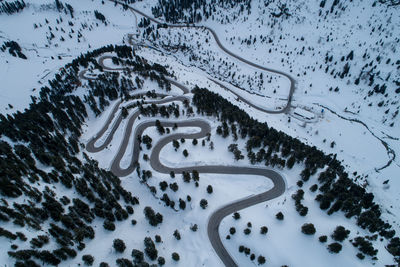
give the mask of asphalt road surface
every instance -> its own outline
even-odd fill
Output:
[[[215,165],[205,166],[191,166],[187,167],[173,168],[163,165],[159,159],[159,155],[162,148],[176,139],[199,139],[205,137],[211,131],[209,123],[203,119],[175,120],[161,120],[160,120],[162,127],[172,127],[176,124],[179,128],[186,127],[198,127],[200,131],[193,133],[172,133],[162,138],[154,145],[150,158],[150,164],[155,171],[162,173],[169,173],[173,171],[177,173],[196,170],[200,173],[229,174],[247,174],[251,180],[251,175],[259,175],[264,176],[272,181],[274,185],[273,188],[263,193],[248,197],[223,206],[214,211],[210,217],[207,228],[208,237],[215,251],[225,265],[226,266],[237,266],[235,262],[223,245],[218,231],[220,223],[224,217],[237,211],[277,197],[283,194],[285,190],[285,184],[281,175],[272,169],[248,167]],[[126,152],[127,147],[133,131],[133,124],[140,114],[138,109],[129,117],[121,144],[116,155],[113,160],[111,166],[111,171],[116,175],[120,177],[126,176],[130,174],[136,169],[140,151],[140,145],[139,141],[136,137],[141,136],[146,128],[155,126],[155,119],[147,120],[137,125],[133,133],[134,141],[132,156],[128,167],[124,168],[120,166],[123,156]],[[119,127],[123,119],[121,113],[118,113],[121,101],[118,101],[113,108],[104,125],[96,135],[87,143],[86,148],[89,152],[95,153],[104,149],[109,145],[113,138],[114,134]],[[148,103],[154,103],[161,104],[176,101],[180,101],[189,100],[186,95],[166,97],[160,100],[154,100]],[[95,144],[106,132],[111,126],[111,129],[104,141],[101,145],[95,147]],[[184,86],[174,81],[172,82],[186,93],[190,91]]]
[[[281,174],[271,169],[242,166],[227,166],[219,165],[195,166],[172,168],[164,165],[160,162],[159,155],[162,148],[174,140],[183,138],[187,139],[202,138],[206,136],[210,131],[210,125],[206,120],[198,119],[176,120],[166,120],[160,119],[161,124],[165,127],[172,127],[176,124],[179,128],[184,127],[198,127],[200,131],[193,133],[174,133],[167,135],[159,140],[153,147],[150,157],[150,164],[155,171],[162,173],[169,173],[173,171],[177,173],[196,170],[200,173],[229,174],[240,174],[249,175],[250,180],[252,175],[264,176],[273,182],[273,188],[265,192],[232,202],[219,208],[213,212],[208,221],[207,231],[209,239],[215,251],[225,266],[238,266],[223,245],[218,231],[220,223],[225,217],[237,211],[281,196],[285,191],[285,183]],[[137,125],[133,134],[134,142],[132,156],[128,167],[124,168],[120,166],[121,160],[126,151],[133,129],[133,124],[141,113],[137,110],[129,117],[122,141],[117,153],[112,162],[111,167],[111,171],[116,175],[121,177],[129,175],[136,169],[140,152],[140,144],[137,137],[141,135],[146,128],[155,126],[155,119],[147,120]],[[285,76],[289,79],[291,84],[287,104],[283,109],[277,110],[267,110],[253,104],[225,86],[217,81],[211,80],[223,88],[232,92],[242,101],[259,110],[268,113],[282,113],[286,112],[290,109],[290,105],[295,87],[295,80],[289,75],[280,71],[264,67],[249,61],[231,52],[223,46],[215,32],[210,28],[204,26],[168,25],[170,27],[190,27],[207,29],[212,33],[218,45],[224,52],[248,65],[270,72]],[[115,105],[101,130],[89,141],[86,147],[89,152],[98,152],[104,149],[112,141],[114,133],[118,128],[123,118],[121,112],[112,124],[113,120],[119,109],[121,102],[119,101]],[[160,104],[174,101],[183,101],[189,98],[183,95],[181,96],[172,96],[150,102]],[[104,65],[104,60],[111,56],[103,56],[99,58],[99,64],[107,71],[125,70],[123,67],[117,68],[108,67]],[[113,127],[103,143],[96,148],[95,144],[106,132],[109,127]],[[182,90],[184,94],[189,93],[189,89],[168,77],[170,82]],[[128,7],[133,11],[148,18],[154,22],[164,24],[134,8]],[[78,76],[82,79],[86,79],[84,71]]]

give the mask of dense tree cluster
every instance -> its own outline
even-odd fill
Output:
[[[8,51],[12,56],[21,58],[22,59],[27,59],[27,58],[22,52],[22,50],[20,46],[17,42],[13,41],[5,41],[1,47],[0,48],[1,51],[4,52],[8,49]]]
[[[306,216],[308,212],[308,208],[301,203],[301,200],[303,200],[304,192],[302,189],[299,189],[296,193],[292,195],[292,199],[296,200],[295,201],[296,211],[302,216]]]
[[[24,0],[16,0],[14,1],[8,1],[0,2],[0,14],[4,13],[9,15],[22,11],[26,6],[26,2],[25,4]]]
[[[207,19],[212,16],[212,14],[216,12],[216,6],[218,6],[231,9],[235,7],[239,7],[240,12],[244,12],[244,10],[250,10],[251,6],[251,1],[247,0],[223,0],[218,1],[214,0],[210,1],[200,0],[175,0],[173,1],[159,0],[158,5],[152,8],[152,12],[155,17],[163,16],[166,21],[174,23],[180,22],[189,23],[193,23],[201,21],[203,17]]]
[[[156,214],[154,211],[151,207],[147,206],[146,208],[145,206],[144,213],[146,218],[149,222],[149,224],[153,226],[157,226],[158,224],[162,223],[163,219],[163,216],[159,213],[157,212]]]
[[[158,255],[158,252],[153,241],[150,237],[146,237],[144,240],[145,250],[146,255],[152,260],[156,260]]]
[[[354,238],[351,242],[353,246],[358,248],[361,252],[372,257],[376,256],[378,252],[378,250],[373,247],[372,243],[368,240],[362,237],[358,236],[359,237]],[[390,246],[389,244],[388,248]]]
[[[94,12],[95,18],[103,22],[104,24],[106,21],[106,20],[105,16],[101,13],[99,11],[95,10]]]
[[[163,105],[161,106],[155,105],[153,102],[152,104],[145,106],[141,104],[139,104],[139,109],[142,115],[145,116],[149,116],[153,117],[159,115],[162,117],[169,118],[173,116],[173,117],[178,118],[180,115],[179,105],[172,103],[167,106]],[[158,125],[157,128],[158,132],[161,134],[165,133],[165,129],[161,128],[161,125]]]
[[[85,102],[95,114],[99,114],[111,101],[128,94],[132,88],[127,79],[116,74],[107,73],[100,75],[98,80],[87,82],[87,92],[82,98],[72,94],[81,84],[77,77],[81,66],[87,68],[89,64],[101,70],[95,58],[105,52],[116,52],[122,59],[126,58],[129,67],[138,68],[138,75],[149,77],[149,71],[163,75],[167,72],[161,65],[149,65],[141,58],[134,56],[130,47],[122,46],[106,46],[80,56],[67,65],[56,74],[54,79],[49,81],[49,85],[41,88],[39,97],[32,97],[32,103],[25,111],[7,115],[0,115],[0,136],[4,137],[0,143],[0,171],[0,195],[9,198],[10,204],[4,200],[0,205],[0,220],[21,227],[27,226],[38,231],[48,222],[48,234],[39,235],[29,241],[32,247],[30,250],[13,248],[8,254],[21,263],[34,267],[36,260],[44,263],[56,265],[62,261],[76,256],[76,249],[84,250],[86,240],[94,239],[95,231],[90,225],[96,217],[104,219],[104,229],[115,230],[115,221],[126,220],[133,211],[132,205],[138,204],[139,200],[121,186],[121,180],[110,172],[99,168],[96,161],[90,160],[85,153],[81,153],[79,139],[81,135],[83,122],[88,115]],[[77,197],[72,199],[58,195],[51,189],[55,184],[76,191]],[[22,232],[13,232],[0,228],[0,234],[12,240],[19,238],[23,241],[28,240]],[[162,221],[162,214],[146,213],[150,222],[156,225]],[[54,251],[40,250],[53,242],[58,244]],[[12,200],[23,195],[27,201],[20,204]],[[131,208],[123,208],[122,201]],[[78,152],[84,159],[77,159]],[[36,185],[42,184],[39,191]],[[147,73],[141,73],[147,69]]]
[[[230,144],[228,147],[228,151],[233,153],[234,155],[235,160],[239,160],[244,159],[244,156],[242,154],[240,149],[238,149],[238,145],[236,144]]]
[[[302,182],[307,182],[311,175],[316,174],[318,169],[325,169],[318,176],[320,194],[316,195],[316,200],[320,203],[320,207],[329,214],[342,210],[347,218],[355,217],[358,225],[364,229],[368,229],[372,233],[378,233],[390,241],[394,239],[395,231],[391,229],[391,225],[381,219],[381,211],[378,205],[373,201],[374,196],[352,180],[340,162],[336,159],[336,155],[326,155],[315,147],[311,147],[298,140],[270,127],[265,123],[261,123],[250,117],[247,113],[215,93],[196,87],[193,91],[193,103],[199,114],[216,117],[221,121],[231,125],[235,124],[238,129],[238,135],[242,138],[248,138],[246,146],[251,163],[264,162],[265,165],[284,166],[285,159],[279,159],[277,155],[271,156],[274,152],[287,159],[293,157],[296,164],[301,162],[306,166],[301,173]],[[299,203],[304,192],[298,191],[294,196],[295,202]],[[391,252],[396,253],[394,247],[399,243],[393,242],[393,248]],[[304,207],[297,204],[300,213]],[[339,247],[334,243],[332,252]],[[258,152],[252,152],[258,148]],[[398,255],[392,254],[399,258]]]
[[[250,256],[250,260],[253,261],[256,259],[256,255],[253,253],[251,253],[251,249],[245,246],[241,245],[240,245],[238,249],[238,250],[240,253],[244,253],[247,256],[251,255]],[[263,265],[266,261],[265,257],[261,255],[259,255],[257,259],[257,261],[259,265]]]
[[[64,10],[65,14],[68,14],[68,12],[71,16],[71,18],[75,17],[73,15],[74,10],[72,6],[69,4],[68,3],[64,5],[60,0],[55,0],[55,6],[58,12],[63,12]]]

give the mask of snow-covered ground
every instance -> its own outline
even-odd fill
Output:
[[[27,58],[26,60],[11,56],[8,52],[0,52],[0,79],[1,83],[0,94],[0,112],[5,113],[12,113],[18,110],[23,110],[31,101],[30,95],[37,96],[41,87],[47,84],[48,79],[53,79],[58,70],[73,59],[89,50],[95,49],[110,44],[121,44],[126,35],[135,31],[136,25],[135,17],[131,12],[125,11],[120,7],[116,7],[109,1],[86,1],[79,1],[73,0],[60,2],[73,6],[73,18],[69,13],[57,11],[54,0],[40,0],[36,1],[27,1],[27,7],[20,12],[12,15],[0,14],[0,46],[6,41],[12,40],[18,42]],[[95,18],[94,11],[99,11],[105,16],[107,25],[101,21]],[[55,35],[50,39],[51,34]]]
[[[305,107],[322,117],[315,123],[306,124],[291,117],[291,123],[286,115],[266,115],[248,108],[243,103],[237,103],[233,97],[228,97],[232,102],[246,109],[259,120],[265,121],[270,125],[321,149],[326,153],[337,154],[350,173],[357,171],[357,176],[366,177],[366,183],[389,212],[384,215],[396,222],[400,207],[397,203],[400,197],[397,189],[400,185],[396,177],[400,170],[399,156],[400,152],[399,127],[393,114],[399,109],[399,94],[395,92],[396,86],[395,81],[400,75],[395,61],[398,38],[395,34],[400,22],[396,12],[398,8],[377,4],[372,7],[368,2],[346,2],[339,5],[344,10],[319,16],[319,2],[311,1],[306,2],[288,1],[287,5],[293,16],[272,21],[269,16],[272,10],[277,10],[277,3],[268,6],[264,1],[252,1],[251,17],[243,14],[228,23],[220,23],[221,18],[225,18],[226,10],[217,6],[215,20],[210,19],[197,23],[212,28],[217,34],[223,45],[233,52],[261,65],[285,71],[295,77],[296,83],[293,106]],[[391,82],[386,83],[388,96],[376,94],[366,98],[368,87],[362,81],[357,86],[354,81],[364,65],[379,56],[383,59],[381,64],[376,63],[384,79],[391,71]],[[212,37],[201,31],[196,35],[193,30],[167,29],[172,36],[156,39],[157,44],[166,40],[177,43],[196,44],[207,37],[209,42],[201,45],[214,52],[205,53],[203,49],[190,51],[201,58],[210,59],[210,54],[216,54],[215,61],[229,57],[219,49],[210,45],[213,41]],[[325,72],[325,56],[327,52],[335,59],[328,65],[339,71],[346,62],[351,62],[350,76],[341,79]],[[391,158],[380,140],[384,141],[396,153],[396,157],[389,167],[380,170]],[[139,2],[134,5],[149,14],[155,2]],[[362,121],[369,129],[359,123],[346,121],[323,107],[327,107],[346,119]],[[354,50],[354,60],[341,61],[341,56],[345,57]],[[257,41],[249,45],[242,42],[251,37],[256,37]],[[216,86],[210,85],[211,89],[226,97],[230,94],[220,92]],[[378,107],[377,103],[383,99],[389,106]],[[381,39],[385,41],[383,46],[377,46],[376,42]],[[323,14],[329,9],[331,4],[327,3]],[[182,63],[188,64],[187,58],[183,56]],[[388,27],[382,27],[382,21],[386,21]],[[389,186],[382,183],[389,178]],[[268,41],[261,41],[261,36],[266,37]],[[335,141],[335,145],[331,149],[331,141]],[[394,122],[393,127],[389,127],[390,122]],[[365,51],[368,57],[362,57]],[[340,90],[335,92],[336,86]],[[210,62],[203,67],[214,63]],[[324,68],[320,69],[321,63]]]
[[[327,154],[336,154],[348,171],[356,181],[375,194],[375,201],[382,206],[383,217],[391,222],[399,230],[400,198],[398,174],[400,170],[400,158],[399,123],[390,128],[390,119],[384,121],[386,114],[376,104],[382,96],[372,95],[372,101],[363,99],[365,95],[364,84],[354,85],[353,78],[336,79],[318,67],[327,52],[334,54],[334,62],[354,49],[355,57],[351,72],[354,78],[368,60],[361,58],[366,46],[372,58],[380,55],[386,59],[396,52],[395,39],[391,35],[386,49],[370,49],[379,38],[378,34],[368,35],[369,26],[359,26],[367,22],[377,26],[383,16],[391,16],[391,25],[398,25],[398,19],[391,10],[379,7],[379,13],[370,8],[370,3],[362,2],[357,4],[363,11],[354,18],[351,7],[338,16],[323,21],[319,15],[318,4],[303,5],[289,0],[289,7],[297,15],[272,27],[267,24],[267,17],[259,7],[265,1],[252,1],[252,16],[242,17],[225,25],[211,20],[202,23],[214,29],[227,48],[258,64],[285,71],[296,77],[296,88],[292,106],[306,109],[316,114],[316,119],[307,124],[290,114],[265,114],[238,100],[235,95],[212,82],[209,78],[224,78],[222,82],[255,105],[272,108],[284,105],[279,99],[287,97],[289,82],[273,74],[270,85],[249,82],[259,82],[260,72],[228,56],[217,47],[211,35],[199,30],[171,29],[169,38],[157,41],[184,41],[193,46],[200,42],[204,46],[195,53],[208,61],[192,63],[187,54],[180,51],[161,53],[150,48],[140,48],[137,54],[152,62],[167,66],[179,82],[191,88],[197,85],[218,93],[250,114],[254,118],[320,149]],[[118,223],[115,233],[104,230],[99,219],[92,223],[97,235],[76,258],[65,263],[70,266],[79,265],[82,254],[93,254],[97,266],[102,260],[113,264],[118,257],[131,258],[131,251],[134,247],[143,251],[143,237],[161,235],[163,242],[156,245],[160,255],[166,258],[166,266],[220,266],[221,262],[209,243],[206,227],[210,214],[223,204],[268,190],[272,185],[270,181],[260,177],[201,174],[199,187],[182,181],[181,174],[172,179],[169,175],[154,173],[146,185],[139,182],[136,172],[122,179],[124,188],[139,196],[141,204],[135,208],[133,217],[138,223],[132,226],[131,219]],[[107,1],[66,1],[74,7],[74,16],[56,11],[51,1],[40,0],[29,4],[22,12],[10,16],[0,15],[0,44],[7,40],[17,40],[28,59],[22,60],[0,51],[0,111],[4,114],[22,110],[30,104],[30,95],[37,96],[39,87],[46,84],[62,66],[80,54],[107,44],[122,44],[125,35],[136,31],[135,18],[133,14]],[[329,216],[318,208],[314,193],[309,192],[311,181],[302,186],[306,193],[303,202],[310,210],[305,218],[297,214],[291,195],[296,192],[301,165],[291,170],[280,170],[287,182],[287,192],[279,198],[241,211],[241,219],[237,221],[230,217],[224,219],[220,228],[220,234],[227,249],[240,266],[258,265],[237,251],[240,244],[249,247],[257,255],[266,256],[268,266],[369,266],[375,263],[369,257],[362,261],[355,257],[357,250],[345,239],[341,253],[336,255],[327,252],[326,245],[332,242],[330,235],[337,225],[342,225],[351,231],[349,239],[369,234],[339,213]],[[237,143],[244,152],[244,140],[234,141],[232,137],[225,139],[215,134],[218,123],[215,119],[205,118],[211,122],[214,149],[211,153],[208,140],[203,148],[201,139],[195,147],[189,139],[176,151],[169,144],[161,152],[161,162],[169,166],[210,165],[250,165],[247,158],[237,162],[226,148],[230,143]],[[109,146],[99,153],[86,153],[99,162],[100,167],[108,169],[120,145],[129,116],[122,122]],[[177,212],[163,204],[159,199],[163,195],[158,186],[161,181],[178,184],[179,190],[175,192],[168,188],[166,192],[176,203],[190,195],[192,199],[185,210]],[[84,144],[100,130],[117,102],[113,102],[98,118],[91,114],[86,122],[81,140]],[[151,206],[164,215],[164,222],[158,227],[149,226],[142,211],[145,206]],[[393,264],[393,259],[384,247],[384,242],[378,241],[373,243],[378,250],[379,265]],[[128,249],[121,255],[112,250],[112,241],[115,237],[123,239]],[[306,236],[300,232],[301,224],[312,222],[318,230],[314,236]],[[140,1],[134,5],[148,14],[157,1]],[[390,166],[380,170],[390,159],[381,140],[385,141],[397,156]],[[160,136],[153,127],[143,132],[153,138],[153,145]],[[94,18],[94,9],[106,16],[107,25]],[[131,153],[132,137],[121,167],[126,166]],[[157,90],[156,83],[146,81],[143,90]],[[251,35],[258,38],[254,44],[248,45],[241,43]],[[57,193],[73,197],[74,192],[57,187]],[[252,222],[252,233],[248,236],[243,234],[247,222]],[[0,263],[12,264],[6,253],[1,253]],[[171,261],[171,252],[178,252],[182,259],[178,262]],[[202,198],[208,199],[208,207],[204,211],[198,204]],[[282,222],[275,219],[275,214],[281,210],[286,217]],[[229,240],[224,239],[233,225],[237,231]],[[396,103],[388,106],[388,117],[399,107]],[[149,164],[140,157],[142,170],[151,170]],[[319,235],[328,235],[328,242],[322,245],[318,240]],[[241,81],[231,77],[234,69],[239,74],[244,76]],[[172,235],[177,228],[183,238],[179,242]],[[264,224],[269,230],[266,236],[258,234]],[[260,35],[268,36],[273,42],[260,42]],[[342,117],[363,121],[369,129],[359,123],[346,120]],[[154,197],[147,186],[155,186],[158,192]],[[207,194],[206,185],[213,185],[213,194]],[[180,90],[173,85],[171,94],[181,94]],[[195,223],[200,227],[196,233],[189,229]],[[184,148],[190,152],[188,158],[181,155]],[[398,93],[388,96],[398,103]],[[197,128],[184,128],[177,131],[190,132]],[[232,69],[218,69],[222,65],[230,65]],[[340,88],[339,92],[329,91],[329,87]],[[105,60],[106,66],[113,66],[111,61]],[[101,144],[109,132],[97,142]],[[398,71],[392,73],[392,77],[398,77]],[[54,38],[49,41],[50,32],[54,34]],[[230,84],[242,87],[244,92]],[[326,36],[333,40],[325,43]],[[267,81],[268,74],[264,73],[263,78]],[[392,30],[395,36],[396,27],[385,31]],[[151,153],[143,147],[143,153]]]

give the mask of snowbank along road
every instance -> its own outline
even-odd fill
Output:
[[[155,171],[162,173],[169,173],[173,171],[177,173],[196,170],[200,173],[229,174],[240,174],[249,175],[251,180],[251,175],[257,175],[264,176],[273,182],[273,188],[265,192],[232,202],[219,208],[212,213],[208,222],[207,231],[209,239],[215,251],[223,263],[227,266],[238,266],[223,245],[218,231],[221,221],[227,216],[242,209],[279,197],[284,193],[286,187],[283,177],[275,170],[264,168],[216,165],[197,166],[193,166],[174,168],[163,165],[160,161],[159,157],[161,149],[173,140],[184,138],[189,139],[202,138],[207,136],[211,129],[210,125],[206,120],[199,119],[176,120],[160,120],[161,124],[165,127],[171,127],[176,124],[179,127],[198,127],[200,131],[193,133],[180,133],[170,134],[158,141],[153,148],[150,157],[150,164]],[[134,138],[133,150],[128,168],[121,168],[121,160],[126,152],[130,138],[132,134],[134,122],[140,114],[140,110],[136,110],[129,118],[126,127],[119,149],[111,164],[111,171],[116,175],[122,177],[130,174],[137,168],[140,151],[139,147],[140,145],[138,138]],[[87,143],[86,147],[87,151],[93,153],[101,151],[109,145],[113,138],[115,132],[121,124],[123,117],[121,112],[118,113],[121,101],[118,101],[111,112],[104,125],[96,135]],[[221,84],[213,80],[217,84],[223,88],[235,94],[240,100],[261,111],[268,113],[282,113],[287,112],[290,108],[290,104],[295,87],[295,83],[293,78],[285,73],[271,69],[258,65],[232,53],[221,44],[215,32],[208,27],[200,26],[167,25],[171,27],[185,27],[206,28],[212,33],[219,47],[229,55],[236,58],[245,63],[262,70],[275,73],[287,77],[291,82],[287,105],[283,109],[277,110],[266,110],[250,102]],[[144,102],[147,104],[162,104],[174,101],[183,101],[191,99],[186,94],[190,91],[187,87],[173,80],[167,79],[173,84],[182,90],[183,95],[177,96],[170,96],[158,94],[163,99]],[[155,126],[155,119],[150,119],[139,124],[134,131],[133,137],[141,136],[146,128]],[[105,71],[113,71],[124,70],[124,68],[113,68],[104,65],[104,60],[111,56],[103,56],[99,58],[99,63]],[[133,11],[157,23],[161,23],[138,10],[128,7]],[[98,146],[95,145],[107,131],[111,126],[111,129],[102,144]],[[84,71],[78,76],[82,79],[87,79]]]

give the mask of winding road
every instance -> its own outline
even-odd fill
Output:
[[[252,175],[264,176],[273,182],[273,188],[265,192],[232,202],[217,209],[211,214],[208,222],[207,231],[209,239],[215,251],[225,266],[238,266],[223,245],[218,229],[221,222],[225,217],[237,211],[281,196],[285,191],[286,186],[283,178],[280,173],[272,169],[241,166],[208,165],[202,166],[190,166],[175,168],[166,166],[161,163],[159,158],[161,149],[175,139],[195,139],[206,137],[211,130],[210,124],[205,120],[199,119],[173,120],[159,119],[163,127],[171,127],[176,124],[179,127],[194,127],[199,128],[199,131],[192,133],[175,133],[169,134],[159,140],[152,149],[150,157],[150,165],[156,171],[162,173],[169,173],[173,171],[177,173],[196,170],[200,173],[227,174],[242,174],[251,176]],[[111,171],[116,175],[120,177],[126,176],[132,173],[138,165],[138,161],[140,152],[140,141],[136,137],[141,136],[146,128],[155,126],[155,118],[147,120],[137,125],[132,135],[134,123],[141,113],[137,108],[129,117],[122,140],[117,153],[111,164]],[[231,52],[223,46],[215,32],[211,29],[205,26],[167,25],[170,27],[190,27],[207,29],[211,32],[215,39],[218,46],[225,52],[231,56],[243,62],[259,69],[281,75],[287,77],[290,81],[290,90],[287,103],[283,109],[277,110],[267,110],[252,103],[225,86],[221,83],[215,80],[212,81],[232,93],[241,100],[254,108],[263,112],[272,114],[288,112],[289,111],[293,93],[295,89],[295,80],[289,75],[280,71],[264,67],[249,61]],[[104,125],[96,135],[87,143],[86,148],[88,152],[95,153],[104,149],[110,144],[116,131],[119,127],[123,119],[122,114],[119,110],[122,102],[118,101],[113,108]],[[166,78],[173,84],[182,90],[183,95],[166,97],[165,95],[158,95],[165,98],[146,103],[164,104],[174,101],[178,101],[191,100],[187,94],[191,91],[187,87],[169,78]],[[129,141],[133,135],[133,149],[128,168],[121,168],[121,161],[128,147]],[[105,71],[114,71],[123,70],[126,68],[120,67],[116,68],[108,67],[103,62],[112,56],[100,56],[99,63]],[[128,6],[130,10],[146,17],[156,23],[164,24],[160,22],[136,9]],[[102,144],[98,146],[95,145],[106,133],[108,134]],[[82,79],[95,79],[86,76],[84,71],[78,76]],[[113,2],[119,1],[109,0]]]
[[[204,29],[209,31],[213,36],[219,48],[232,57],[235,58],[244,63],[259,69],[262,70],[284,76],[290,81],[290,89],[288,97],[288,100],[286,105],[282,111],[285,112],[289,110],[292,99],[292,96],[295,90],[295,79],[290,75],[282,71],[262,66],[246,59],[234,53],[225,47],[221,42],[218,36],[215,31],[211,28],[203,25],[199,25],[191,24],[193,25],[171,24],[162,22],[158,20],[131,6],[127,5],[128,9],[148,19],[157,24],[164,25],[173,28],[191,28]],[[108,0],[115,3],[123,4],[125,3],[115,0]]]
[[[238,266],[224,247],[218,231],[219,226],[222,220],[228,215],[240,210],[278,197],[284,193],[285,189],[285,183],[281,175],[277,172],[271,169],[263,168],[215,165],[195,166],[189,166],[177,168],[168,167],[161,163],[159,158],[162,148],[173,141],[181,138],[190,139],[195,139],[206,137],[211,129],[209,123],[202,119],[191,119],[186,121],[178,120],[159,120],[164,127],[172,127],[176,124],[179,128],[184,127],[199,127],[200,131],[193,133],[177,133],[168,135],[157,142],[153,148],[150,157],[150,162],[151,166],[155,171],[168,174],[172,171],[179,173],[186,171],[189,172],[196,170],[200,173],[227,174],[244,174],[249,176],[254,175],[264,176],[273,182],[273,188],[265,192],[222,206],[212,213],[209,219],[207,230],[208,236],[213,247],[219,257],[226,266]],[[127,146],[132,134],[133,125],[140,112],[136,111],[130,117],[127,123],[126,129],[119,149],[111,165],[111,171],[118,176],[126,176],[133,172],[137,166],[140,152],[139,146],[140,146],[139,140],[135,137],[131,160],[129,166],[124,169],[120,167],[121,160],[126,151]],[[88,143],[86,147],[89,152],[97,152],[102,150],[112,141],[112,137],[122,120],[120,113],[112,124],[121,102],[117,102],[103,127]],[[155,119],[147,120],[137,125],[133,136],[141,136],[146,128],[155,126]],[[96,147],[95,144],[111,125],[112,129],[102,145]],[[184,100],[178,97],[172,97],[158,101],[166,104],[168,101]]]
[[[272,169],[241,166],[208,165],[200,166],[190,166],[174,168],[164,165],[160,160],[160,151],[173,140],[184,138],[187,139],[202,138],[207,136],[211,129],[210,124],[205,120],[198,118],[183,120],[158,119],[164,127],[171,127],[175,124],[179,127],[197,127],[199,131],[192,133],[171,133],[159,139],[152,149],[150,156],[150,165],[156,171],[162,173],[169,173],[173,171],[177,173],[196,170],[200,173],[227,174],[240,174],[249,175],[249,180],[254,175],[264,176],[273,182],[273,187],[268,191],[229,203],[215,210],[209,217],[207,228],[208,237],[215,251],[225,266],[237,266],[237,264],[223,245],[218,229],[222,220],[227,216],[237,211],[281,196],[285,191],[286,186],[282,174]],[[136,137],[141,136],[147,128],[155,126],[155,118],[147,120],[137,124],[132,135],[135,122],[141,112],[137,109],[129,116],[119,149],[111,164],[111,171],[116,175],[121,177],[126,176],[133,172],[138,165],[140,150],[140,141]],[[244,63],[261,70],[277,74],[286,77],[291,83],[286,105],[280,110],[269,110],[253,104],[248,100],[239,95],[215,79],[209,79],[224,89],[229,91],[245,103],[260,111],[271,114],[288,113],[291,107],[292,98],[296,84],[295,79],[290,75],[281,71],[265,67],[245,59],[229,50],[223,46],[214,30],[205,26],[168,24],[161,22],[130,6],[126,6],[135,14],[137,24],[136,13],[158,24],[162,24],[176,28],[195,28],[208,30],[213,36],[219,48],[232,57]],[[112,140],[123,119],[121,112],[118,112],[122,101],[118,101],[113,108],[102,129],[87,143],[86,148],[89,152],[96,153],[106,148]],[[183,95],[177,96],[158,95],[164,98],[147,103],[165,104],[174,101],[184,101],[190,99],[188,88],[170,78],[165,78],[182,90]],[[128,167],[121,167],[121,161],[128,148],[129,142],[133,135],[132,153]],[[114,71],[125,70],[124,66],[114,68],[105,66],[104,61],[112,56],[103,56],[99,58],[99,63],[105,71]],[[395,160],[395,154],[384,140],[380,139],[391,157],[390,161],[380,170],[386,167]],[[82,79],[92,80],[96,78],[85,76],[85,70],[78,75]],[[101,145],[95,146],[106,133],[107,135]],[[352,121],[363,124],[369,130],[363,122],[353,119]],[[114,3],[125,4],[115,0],[109,0]]]
[[[200,129],[197,133],[176,133],[170,134],[158,141],[153,148],[150,157],[150,163],[152,168],[156,171],[162,173],[169,173],[172,171],[179,173],[186,171],[190,172],[196,170],[200,173],[233,174],[260,175],[272,180],[274,185],[273,188],[265,192],[222,206],[212,213],[209,219],[207,230],[208,236],[213,247],[219,257],[226,266],[238,266],[224,247],[218,231],[219,226],[222,220],[228,215],[240,210],[278,197],[284,193],[285,189],[285,183],[281,175],[272,169],[249,167],[215,165],[197,166],[191,166],[176,168],[172,168],[164,165],[160,162],[159,155],[163,147],[175,140],[183,138],[188,139],[195,139],[206,137],[211,130],[209,123],[205,120],[201,119],[173,120],[166,120],[160,119],[161,124],[165,127],[172,127],[176,124],[179,127],[196,127]],[[141,136],[146,128],[155,126],[155,118],[147,120],[137,125],[132,136],[133,126],[141,112],[137,109],[129,117],[119,149],[111,164],[111,171],[116,175],[120,177],[126,176],[132,173],[138,165],[138,161],[140,152],[140,143],[138,139],[134,138],[133,150],[129,165],[126,169],[121,167],[121,161],[127,149],[131,137]],[[88,152],[96,153],[106,148],[111,142],[116,131],[120,126],[123,119],[121,112],[118,112],[122,101],[117,101],[113,108],[104,125],[94,137],[90,139],[86,146]],[[174,101],[181,101],[188,100],[189,96],[182,95],[178,96],[165,97],[160,100],[154,100],[148,103],[163,104]],[[173,84],[179,87],[186,95],[189,89],[173,80]],[[96,145],[109,128],[110,130],[101,145],[97,146]]]

